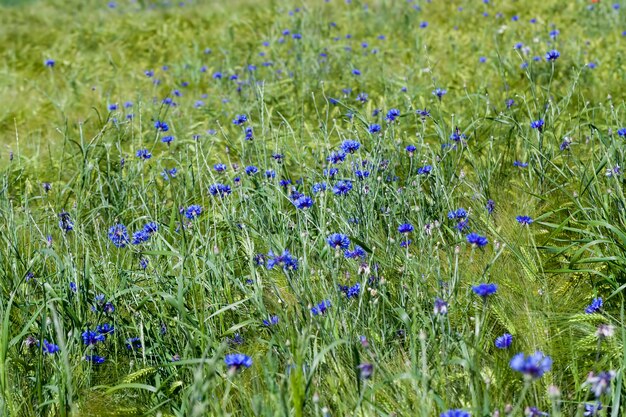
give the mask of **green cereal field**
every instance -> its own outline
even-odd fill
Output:
[[[0,5],[0,416],[319,417],[618,417],[626,415],[626,2],[622,0],[186,0],[1,0]]]

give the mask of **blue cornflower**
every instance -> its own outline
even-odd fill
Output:
[[[157,120],[154,125],[157,131],[166,132],[169,130],[169,127],[167,123],[166,122]]]
[[[406,224],[401,224],[398,228],[398,232],[405,234],[407,234],[414,231],[414,227],[409,223],[404,223]]]
[[[545,56],[545,59],[548,61],[554,61],[560,57],[560,53],[556,50],[552,50],[548,52],[547,52]]]
[[[497,285],[492,283],[481,283],[481,284],[474,286],[472,286],[472,291],[479,296],[485,298],[496,293],[497,291]]]
[[[332,168],[328,169],[324,169],[323,171],[323,175],[326,177],[332,178],[339,172],[337,168]]]
[[[44,61],[44,65],[50,68],[54,67],[55,65],[55,60],[51,59],[47,59]]]
[[[161,173],[161,175],[165,181],[169,181],[170,178],[175,178],[177,173],[177,169],[175,168],[173,168],[169,170],[168,169],[164,169]]]
[[[217,163],[216,165],[215,163],[213,167],[216,172],[224,172],[227,168],[227,166],[225,164],[221,163]]]
[[[241,115],[237,115],[233,120],[233,124],[237,125],[241,125],[245,123],[248,120],[246,115],[242,114]]]
[[[174,136],[168,135],[169,136],[164,136],[161,140],[161,142],[166,144],[169,145],[173,142],[174,138]]]
[[[432,170],[432,166],[428,165],[418,168],[417,173],[419,175],[428,175]]]
[[[44,339],[43,343],[43,347],[42,350],[44,354],[52,355],[59,351],[60,351],[60,349],[58,345],[51,343]]]
[[[381,130],[381,125],[377,124],[370,124],[368,129],[369,133],[374,134],[379,133]]]
[[[105,324],[98,325],[96,329],[97,332],[102,335],[106,337],[106,335],[111,334],[114,332],[114,326],[108,323],[103,323]]]
[[[264,326],[269,327],[277,325],[279,322],[279,317],[276,315],[272,315],[274,316],[270,316],[269,319],[265,319],[263,320],[263,324]]]
[[[455,227],[459,232],[463,232],[464,230],[469,229],[469,221],[470,220],[467,219],[459,221]]]
[[[348,299],[358,297],[361,288],[360,283],[356,282],[353,286],[345,286],[339,285],[339,290],[345,294]]]
[[[450,409],[440,414],[440,417],[471,417],[470,413],[460,409]]]
[[[504,334],[496,338],[495,343],[494,341],[495,346],[499,349],[506,349],[510,347],[512,343],[513,338],[511,334],[507,333],[504,333]]]
[[[132,242],[130,242],[134,245],[138,245],[147,241],[150,239],[150,234],[149,234],[143,230],[139,230],[141,231],[134,232],[132,238]]]
[[[459,128],[457,127],[454,132],[450,135],[450,140],[457,142],[461,141],[465,139],[466,139],[466,135],[460,132]]]
[[[275,178],[276,174],[274,170],[270,169],[269,169],[265,171],[265,176],[268,178]]]
[[[115,104],[109,104],[108,106],[108,110],[110,111],[114,111],[118,110],[119,107],[117,103],[113,103]]]
[[[528,417],[546,417],[550,415],[547,413],[542,411],[536,407],[527,407],[525,410],[525,416]]]
[[[596,313],[596,312],[602,308],[603,304],[603,299],[599,297],[593,299],[589,306],[586,307],[585,312],[585,313],[590,314]]]
[[[136,151],[136,157],[146,160],[150,159],[152,156],[148,149],[141,149]]]
[[[599,415],[599,411],[603,409],[602,403],[598,401],[595,403],[586,403],[585,406],[585,412],[584,410],[583,416],[588,417],[594,417]]]
[[[514,370],[521,373],[530,378],[536,379],[541,377],[544,373],[550,371],[552,364],[552,358],[537,350],[534,354],[526,356],[522,353],[519,353],[512,358],[509,365]]]
[[[82,337],[84,344],[88,346],[93,345],[95,345],[100,342],[104,342],[105,340],[105,336],[101,334],[96,331],[86,330],[86,331],[82,333]]]
[[[394,122],[400,115],[400,111],[397,109],[393,108],[388,111],[386,116],[385,119],[386,120],[389,122]]]
[[[447,94],[447,90],[439,88],[437,88],[431,92],[441,100],[444,95]]]
[[[491,214],[492,214],[495,209],[495,204],[494,200],[490,199],[487,201],[486,208],[488,213]]]
[[[185,215],[189,220],[193,220],[199,216],[202,212],[203,208],[199,205],[190,205],[185,211]]]
[[[242,368],[247,368],[251,367],[253,362],[250,356],[243,354],[237,353],[235,354],[229,354],[225,356],[224,362],[230,369],[234,370],[238,370]]]
[[[332,164],[336,164],[340,163],[344,161],[346,157],[346,153],[342,151],[338,152],[333,152],[325,159]]]
[[[141,341],[139,337],[133,337],[126,340],[126,345],[127,349],[132,350],[137,349],[141,349],[142,347]]]
[[[526,162],[522,162],[518,160],[516,160],[513,162],[513,166],[515,167],[524,168],[528,167],[528,163]]]
[[[621,128],[617,130],[617,134],[622,137],[626,137],[626,128]]]
[[[354,173],[357,178],[357,179],[362,180],[369,177],[370,176],[370,172],[366,170],[365,171],[359,170],[355,170]]]
[[[302,195],[296,199],[293,203],[297,209],[304,209],[312,207],[314,203],[313,199],[311,197],[304,195]]]
[[[143,231],[151,235],[157,231],[158,231],[158,224],[154,222],[149,222],[145,224],[143,228]]]
[[[330,308],[331,304],[329,300],[323,300],[315,306],[311,307],[310,312],[315,316],[320,315],[324,315],[327,311]]]
[[[109,228],[108,235],[109,238],[116,247],[120,248],[124,248],[129,242],[129,237],[127,229],[125,225],[121,224],[117,224]]]
[[[352,72],[352,74],[356,76],[360,76],[361,75],[361,71],[357,69],[353,69]]]
[[[59,226],[64,232],[68,232],[74,229],[74,224],[71,219],[69,213],[65,212],[66,211],[62,211],[58,214],[59,220]]]
[[[368,98],[368,95],[369,94],[361,92],[363,93],[359,93],[356,99],[358,101],[362,103],[363,103],[367,102]]]
[[[338,233],[334,233],[327,237],[327,242],[332,248],[337,249],[347,249],[350,244],[350,240],[347,235]]]
[[[533,120],[530,124],[530,127],[534,129],[538,129],[541,132],[545,123],[543,119],[539,119],[534,121]]]
[[[266,257],[267,261],[266,265],[267,269],[273,269],[275,265],[282,266],[285,271],[298,269],[298,262],[297,258],[293,257],[288,250],[285,249],[281,255],[276,255],[270,250]]]
[[[417,111],[416,109],[416,114],[418,114],[421,118],[423,120],[427,117],[429,117],[431,112],[426,109],[418,109]]]
[[[247,166],[245,167],[245,171],[247,175],[252,175],[257,174],[259,170],[258,169],[256,166],[250,165],[252,166]]]
[[[533,224],[533,219],[531,217],[527,216],[517,216],[516,219],[519,224],[524,225],[530,225],[532,222]]]
[[[453,219],[463,219],[467,217],[468,215],[467,211],[463,208],[458,208],[460,209],[450,211],[447,215],[448,218],[452,220]]]
[[[336,195],[346,195],[352,188],[353,187],[351,182],[349,181],[339,180],[333,187],[333,193]]]
[[[143,257],[139,260],[139,264],[140,268],[144,270],[147,269],[147,268],[149,264],[149,260],[147,258],[143,258]]]
[[[409,154],[411,157],[416,150],[416,147],[413,145],[407,145],[405,149]]]
[[[327,186],[325,182],[320,182],[322,183],[317,183],[313,184],[312,188],[312,192],[316,194],[320,192],[322,192],[326,190]]]
[[[85,358],[85,360],[94,364],[101,364],[105,362],[105,358],[101,356],[95,355],[86,355]]]
[[[219,183],[215,183],[217,184],[212,184],[209,188],[209,190],[210,194],[214,196],[218,196],[223,198],[231,193],[231,187],[228,185],[223,184]]]
[[[488,241],[486,237],[481,236],[474,232],[469,234],[466,237],[467,242],[478,247],[482,247],[487,245]]]
[[[345,153],[351,153],[349,154],[355,153],[359,149],[361,145],[358,141],[352,140],[345,140],[341,145],[341,150]]]
[[[353,259],[362,258],[366,256],[366,253],[364,249],[357,245],[355,245],[354,250],[345,249],[344,253],[344,257],[347,259]]]
[[[505,103],[507,108],[508,109],[509,109],[515,105],[515,101],[512,99],[507,99]]]
[[[282,179],[279,181],[279,185],[284,188],[286,188],[291,184],[291,180],[289,179]]]
[[[565,137],[563,141],[561,143],[559,147],[560,150],[562,151],[569,150],[570,148],[571,143],[571,139],[566,137]]]
[[[252,127],[249,126],[245,128],[245,140],[249,141],[254,139],[254,136]]]

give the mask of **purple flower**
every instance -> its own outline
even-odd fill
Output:
[[[611,380],[616,376],[616,372],[611,370],[611,371],[600,372],[599,374],[595,374],[594,372],[590,372],[583,386],[590,386],[591,392],[598,398],[603,394],[609,394],[611,391]]]
[[[447,314],[448,310],[448,303],[442,299],[437,297],[434,302],[434,314],[437,315],[443,315]]]

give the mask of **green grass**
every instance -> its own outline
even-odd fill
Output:
[[[585,383],[589,372],[616,371],[598,415],[616,417],[624,413],[624,288],[626,272],[626,205],[622,175],[611,170],[624,166],[624,138],[616,132],[624,126],[624,12],[603,3],[588,11],[588,2],[533,1],[455,2],[338,1],[190,2],[186,4],[118,1],[114,9],[99,1],[36,1],[0,9],[0,284],[0,415],[122,416],[146,415],[201,416],[436,416],[452,407],[466,410],[476,417],[512,409],[511,415],[523,415],[533,405],[553,416],[583,416],[584,404],[596,401]],[[531,383],[508,366],[513,354],[538,350],[553,358],[552,370]],[[123,223],[131,234],[151,220],[160,226],[147,243],[116,248],[107,236],[110,226]],[[343,233],[367,252],[363,260],[347,259],[325,242],[331,233]],[[288,250],[299,261],[297,270],[267,269],[268,253]],[[81,333],[108,322],[116,330],[91,348],[84,345]],[[254,365],[235,374],[224,365],[224,356],[237,351],[251,356]],[[361,148],[334,166],[325,161],[347,139],[359,140]],[[467,229],[460,233],[446,214],[463,206],[469,213]],[[313,207],[299,211],[290,200],[291,186],[314,199]],[[472,292],[472,284],[496,282],[499,291],[484,301]],[[338,180],[352,180],[353,189],[344,197],[331,191]],[[490,240],[484,248],[472,247],[465,238],[474,231]],[[208,191],[215,182],[229,185],[233,192],[221,199]],[[396,228],[405,222],[415,226],[408,248]],[[510,349],[496,349],[494,339],[506,332],[514,336]],[[58,353],[47,355],[32,342],[47,340],[59,345]],[[58,225],[60,212],[67,211],[74,230],[64,232]],[[183,210],[196,203],[204,209],[199,217],[189,221]],[[593,298],[602,297],[605,305],[595,314],[584,314]],[[314,317],[309,308],[330,299],[328,313]],[[359,297],[347,298],[337,286],[361,286]],[[433,314],[435,298],[449,302],[447,315]],[[597,328],[608,323],[615,327],[612,337],[598,339]],[[373,364],[372,378],[360,378],[359,364]],[[100,293],[115,309],[107,312],[94,299]],[[556,62],[546,62],[543,55],[555,48],[561,53]],[[383,120],[392,107],[402,114],[395,123]],[[527,227],[515,222],[518,215],[530,215],[535,221]],[[95,366],[83,359],[94,353],[107,359]],[[169,123],[168,133],[154,131],[157,119]],[[138,336],[142,348],[127,349],[126,340]],[[153,155],[144,162],[134,155],[145,147]],[[327,181],[327,191],[313,194],[312,185]],[[546,121],[542,132],[529,126],[537,118]],[[238,114],[248,115],[243,127],[231,123]],[[176,167],[176,178],[163,179],[162,172]],[[254,139],[245,141],[244,125],[253,129]],[[438,87],[448,90],[440,101],[432,92]],[[456,127],[466,140],[450,142]],[[279,323],[269,327],[262,322],[276,314]],[[380,134],[367,131],[373,122],[382,125]],[[247,165],[258,166],[258,175],[246,175]],[[430,175],[416,174],[425,165],[433,166]],[[339,173],[332,179],[323,170],[337,167]],[[491,215],[485,208],[491,198],[497,206]],[[175,138],[169,146],[160,141],[170,133]],[[226,173],[216,172],[215,163],[225,163]],[[417,109],[429,109],[430,117],[420,117]],[[259,254],[266,254],[265,264],[255,265]],[[370,174],[358,180],[355,167]],[[357,101],[358,93],[369,94],[365,103]],[[556,27],[560,32],[555,41],[548,34]],[[531,50],[513,48],[520,41]],[[161,102],[170,96],[176,107]],[[559,148],[567,137],[570,149]]]

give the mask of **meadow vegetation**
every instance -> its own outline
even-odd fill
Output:
[[[611,2],[543,0],[427,1],[262,0],[159,2],[148,1],[34,0],[0,5],[0,416],[445,416],[622,416],[625,412],[626,197],[624,193],[626,10]]]

